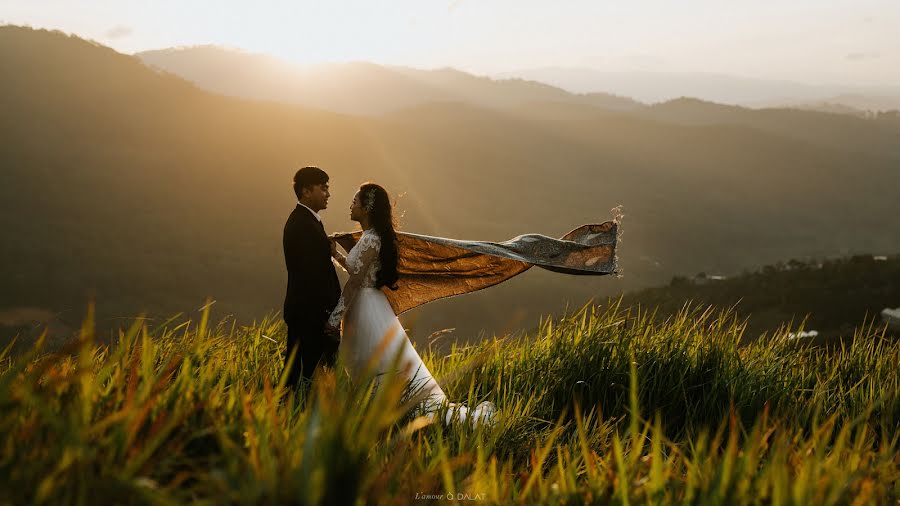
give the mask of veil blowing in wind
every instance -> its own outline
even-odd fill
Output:
[[[620,218],[617,207],[615,219],[598,224],[589,224],[580,226],[558,239],[538,234],[521,235],[505,242],[465,241],[396,231],[399,253],[397,290],[383,290],[396,316],[431,301],[476,291],[498,284],[522,273],[534,266],[564,274],[598,276],[618,273],[616,250],[619,237]],[[335,234],[334,239],[349,252],[360,239],[362,232]]]

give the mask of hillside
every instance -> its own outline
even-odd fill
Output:
[[[623,240],[619,252],[624,278],[577,278],[533,270],[496,288],[427,306],[404,319],[415,337],[422,338],[439,329],[455,327],[458,340],[521,328],[536,315],[554,313],[592,298],[664,283],[676,275],[704,270],[729,274],[792,258],[900,251],[900,224],[896,219],[900,158],[890,141],[892,124],[818,113],[803,113],[804,122],[821,124],[804,140],[773,128],[737,123],[694,124],[550,100],[502,110],[448,102],[422,104],[378,117],[358,117],[280,103],[227,97],[207,92],[173,75],[151,70],[135,58],[62,33],[0,27],[0,136],[0,234],[0,314],[57,315],[62,327],[77,329],[90,296],[96,297],[100,327],[114,327],[145,310],[155,319],[200,306],[208,295],[218,300],[213,310],[249,321],[281,306],[284,288],[281,228],[294,202],[289,179],[298,165],[319,164],[332,174],[333,197],[323,216],[329,231],[349,230],[346,208],[359,182],[376,179],[395,193],[403,230],[465,239],[504,240],[531,231],[559,237],[579,224],[608,220],[612,206],[624,205]]]
[[[863,156],[874,152],[900,158],[900,122],[896,113],[881,113],[869,119],[831,113],[796,109],[753,109],[709,103],[694,99],[682,98],[654,105],[638,113],[646,117],[688,125],[739,125],[812,144],[825,149],[838,146],[842,149]]]
[[[687,303],[697,307],[714,306],[720,308],[734,308],[737,316],[749,319],[745,338],[751,340],[766,332],[771,334],[783,326],[790,324],[794,330],[805,320],[805,329],[818,331],[817,342],[829,342],[840,336],[849,337],[861,322],[874,320],[877,327],[883,324],[878,316],[882,309],[900,307],[900,255],[874,257],[869,254],[822,261],[789,261],[732,277],[717,276],[709,272],[692,277],[675,276],[667,286],[650,288],[626,294],[621,301],[625,307],[639,306],[647,310],[658,310],[657,316],[662,319],[676,315]]]

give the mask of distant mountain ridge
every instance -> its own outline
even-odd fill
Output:
[[[843,95],[832,96],[806,102],[798,102],[791,104],[778,104],[782,106],[788,106],[802,109],[862,116],[868,116],[881,111],[895,111],[900,110],[900,97],[878,96],[869,96],[857,94],[841,94]]]
[[[617,109],[630,109],[640,107],[640,103],[627,98],[599,93],[573,94],[546,84],[519,79],[495,79],[480,77],[450,68],[426,70],[395,66],[383,66],[365,62],[337,63],[302,66],[280,61],[272,57],[213,46],[198,46],[142,52],[135,55],[148,65],[173,73],[206,89],[231,96],[287,102],[349,114],[378,115],[431,102],[463,102],[485,107],[500,108],[516,107],[530,102],[555,101]]]
[[[530,69],[494,74],[496,78],[522,78],[546,83],[575,93],[602,92],[628,96],[645,103],[659,103],[683,97],[695,98],[710,102],[756,108],[771,108],[800,107],[812,103],[832,103],[866,111],[900,110],[900,83],[894,86],[865,86],[813,85],[791,81],[758,79],[711,73],[665,72],[636,71],[632,72],[615,72],[584,68],[551,68]]]
[[[866,114],[834,104],[829,107],[799,106],[759,109],[716,103],[696,98],[680,97],[648,106],[624,97],[605,94],[573,94],[543,83],[516,78],[497,80],[473,75],[453,69],[422,70],[403,67],[383,66],[364,62],[299,66],[286,63],[271,57],[213,46],[200,46],[147,52],[137,54],[144,63],[173,73],[209,90],[233,96],[279,101],[350,114],[384,115],[433,103],[458,103],[501,110],[507,113],[517,114],[527,109],[566,111],[563,118],[612,112],[687,125],[742,125],[815,142],[826,147],[847,141],[843,128],[833,129],[813,112],[839,113],[864,118]],[[900,155],[900,146],[895,131],[885,132],[863,121],[856,128],[869,132],[869,137],[856,136],[857,151],[864,153],[872,150],[891,149]],[[782,82],[747,80],[769,86],[781,86]],[[740,79],[710,74],[710,78],[726,81]],[[679,74],[683,80],[691,78],[691,74]]]

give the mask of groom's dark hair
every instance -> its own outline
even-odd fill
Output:
[[[319,168],[314,166],[308,166],[300,169],[296,172],[293,178],[293,188],[298,200],[301,196],[302,188],[328,183],[329,177],[326,172]]]

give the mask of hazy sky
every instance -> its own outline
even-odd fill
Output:
[[[288,1],[166,0],[0,0],[0,22],[58,29],[92,39],[126,53],[183,45],[216,44],[269,54],[298,63],[359,60],[427,68],[450,66],[477,73],[492,73],[538,67],[584,67],[615,71],[630,70],[708,72],[819,83],[866,85],[900,85],[900,0],[567,0],[549,1],[511,0]]]

